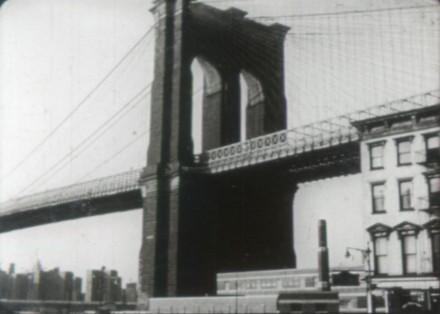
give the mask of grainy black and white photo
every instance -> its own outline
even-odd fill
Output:
[[[377,313],[440,314],[440,2],[429,0],[0,0],[0,314],[174,314]]]

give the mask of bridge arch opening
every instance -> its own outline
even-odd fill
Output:
[[[241,117],[242,135],[241,140],[245,140],[251,138],[265,134],[264,128],[265,106],[265,99],[263,89],[260,81],[256,77],[246,70],[241,70],[240,73],[241,111]]]
[[[220,72],[207,60],[201,56],[196,56],[191,63],[192,83],[192,137],[194,145],[194,153],[198,153],[220,146],[221,142],[221,109],[223,98],[223,82]]]
[[[245,141],[247,138],[247,134],[246,129],[247,125],[246,116],[247,108],[249,101],[249,90],[247,82],[245,78],[244,77],[243,73],[240,73],[240,82],[239,80],[240,88],[240,141]]]
[[[204,82],[204,78],[203,69],[196,57],[191,64],[192,82],[192,120],[191,133],[193,144],[193,154],[200,154],[202,151],[202,132],[203,110],[203,98]]]

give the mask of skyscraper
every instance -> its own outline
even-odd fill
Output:
[[[91,302],[98,302],[109,303],[120,302],[122,299],[121,279],[118,275],[117,271],[113,270],[106,271],[104,267],[100,270],[90,270],[87,272],[86,295],[86,301]]]

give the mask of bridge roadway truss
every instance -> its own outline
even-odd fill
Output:
[[[332,164],[332,159],[339,158],[344,151],[343,147],[355,147],[346,157],[358,170],[359,153],[357,146],[359,138],[357,130],[352,126],[351,122],[368,118],[430,106],[438,104],[440,99],[440,90],[435,90],[418,95],[376,106],[359,111],[299,127],[273,133],[237,143],[213,149],[199,155],[194,155],[194,166],[187,168],[186,171],[195,172],[214,175],[240,168],[245,168],[263,164],[284,162],[290,164],[290,172],[304,172],[314,169],[323,170],[325,163]],[[139,180],[142,169],[138,169],[127,172],[21,197],[0,203],[0,232],[4,232],[42,224],[120,211],[130,210],[142,207],[142,196]],[[297,167],[291,165],[307,156],[306,161]],[[325,156],[327,151],[332,151],[326,160],[319,160],[318,156]],[[347,168],[341,173],[354,171]]]

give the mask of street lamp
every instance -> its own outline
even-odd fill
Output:
[[[373,288],[371,274],[371,261],[370,256],[372,251],[371,250],[369,246],[369,244],[367,244],[367,249],[362,249],[351,247],[347,247],[345,257],[348,257],[347,258],[351,256],[350,251],[357,251],[361,253],[363,258],[363,259],[367,261],[367,265],[368,271],[367,269],[366,284],[366,289],[367,301],[368,313],[375,313],[375,309],[373,300],[373,296],[372,292]]]
[[[235,283],[235,314],[239,313],[238,312],[238,281],[236,278]]]

